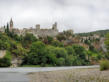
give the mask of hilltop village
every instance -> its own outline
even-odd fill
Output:
[[[93,41],[94,42],[90,44],[94,46],[98,49],[102,48],[101,47],[99,44],[101,43],[100,39],[100,35],[96,34],[94,34],[86,36],[82,36],[74,34],[73,30],[71,29],[61,32],[58,31],[57,22],[56,22],[53,24],[51,29],[42,29],[40,28],[40,24],[35,25],[35,28],[32,27],[28,28],[19,29],[14,27],[14,23],[12,19],[12,17],[10,21],[8,24],[9,24],[9,28],[10,32],[11,32],[20,36],[21,35],[25,36],[27,33],[33,34],[36,38],[40,38],[40,37],[44,39],[42,40],[46,40],[43,38],[49,37],[47,36],[52,37],[56,40],[56,39],[64,43],[64,45],[77,44],[78,44],[85,47],[87,49],[89,49],[89,45],[87,45],[91,42],[89,41]],[[4,34],[6,27],[5,25],[4,27],[2,27],[0,28],[0,32],[3,32]],[[104,42],[104,37],[103,40]]]
[[[27,33],[32,33],[34,36],[39,37],[45,37],[49,36],[53,37],[57,35],[58,35],[59,31],[58,33],[57,24],[56,22],[53,24],[51,29],[42,29],[40,28],[40,24],[38,24],[34,27],[36,28],[29,27],[31,28],[27,28],[19,29],[14,27],[14,24],[12,18],[9,23],[9,28],[10,32],[17,33],[15,34],[21,35],[25,35]],[[0,30],[1,32],[5,32],[5,28],[3,27],[1,27]]]
[[[66,66],[77,65],[82,65],[95,64],[98,60],[102,58],[101,52],[102,53],[104,53],[105,50],[104,43],[105,38],[100,35],[95,33],[89,34],[88,33],[86,37],[84,34],[74,34],[73,30],[71,29],[61,32],[58,31],[57,22],[56,22],[53,24],[51,29],[41,29],[39,24],[36,25],[35,28],[31,27],[32,28],[27,28],[19,29],[14,27],[14,24],[12,18],[9,23],[5,26],[0,28],[0,59],[0,65],[1,67],[5,66],[5,67],[9,66],[13,66],[15,67],[21,65],[37,65],[44,66],[48,65],[57,66],[63,66],[68,65]],[[8,60],[6,61],[4,63],[4,60]]]

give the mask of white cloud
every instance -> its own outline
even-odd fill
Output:
[[[32,26],[36,24],[41,24],[42,29],[43,28],[50,27],[56,20],[58,23],[59,29],[60,31],[68,29],[74,29],[74,32],[84,32],[103,29],[108,29],[109,27],[109,5],[109,0],[0,0],[0,25],[2,25],[6,24],[6,22],[10,20],[11,16],[13,18],[15,25],[15,27],[20,28],[27,27],[27,28]]]

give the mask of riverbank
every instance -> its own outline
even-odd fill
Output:
[[[83,69],[74,69],[70,70],[72,69],[67,70],[63,70],[59,71],[60,70],[56,71],[43,72],[29,73],[28,72],[28,76],[30,80],[30,82],[77,82],[77,81],[81,82],[85,81],[86,82],[93,82],[91,81],[96,82],[109,82],[109,71],[100,71],[99,68],[85,68]]]
[[[7,72],[16,73],[14,72],[19,73],[25,73],[38,72],[44,72],[51,71],[64,70],[78,69],[82,68],[80,69],[85,68],[99,68],[99,65],[94,65],[90,66],[71,66],[57,67],[23,67],[9,68],[0,68],[0,72]]]

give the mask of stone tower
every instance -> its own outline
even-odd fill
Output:
[[[54,30],[57,30],[57,22],[55,22],[52,26],[53,31]]]
[[[10,21],[10,27],[9,29],[12,33],[13,26],[13,22],[12,17]]]
[[[37,24],[36,27],[37,30],[40,30],[40,24]]]

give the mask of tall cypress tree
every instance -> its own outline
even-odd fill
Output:
[[[8,35],[10,35],[9,26],[8,22],[5,30],[5,33]]]
[[[9,24],[7,22],[7,34],[9,31]]]

